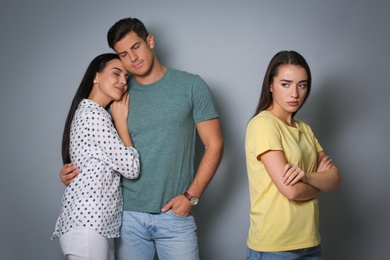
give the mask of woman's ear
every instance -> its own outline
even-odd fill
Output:
[[[271,84],[269,88],[270,92],[273,92],[273,85]]]
[[[98,82],[98,78],[96,73],[94,80],[93,79],[93,84],[97,84]]]

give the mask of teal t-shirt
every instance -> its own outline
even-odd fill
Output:
[[[124,210],[154,213],[160,213],[162,207],[174,197],[185,192],[194,177],[194,165],[196,134],[196,123],[219,117],[214,105],[211,93],[205,82],[197,75],[169,68],[159,81],[149,85],[140,85],[131,77],[129,84],[130,106],[128,122],[131,136],[134,146],[139,152],[141,168],[139,178],[134,180],[122,178],[124,205]]]

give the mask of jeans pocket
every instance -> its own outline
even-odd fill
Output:
[[[172,209],[167,212],[168,213],[175,217],[180,218],[188,218],[192,215],[190,214],[185,216],[179,215],[174,212],[173,211]]]

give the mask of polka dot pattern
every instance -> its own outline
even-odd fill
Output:
[[[121,176],[131,179],[138,178],[140,168],[138,151],[131,147],[125,147],[114,126],[110,115],[106,110],[96,103],[85,98],[79,105],[72,122],[70,137],[70,155],[72,163],[78,167],[80,173],[65,190],[62,201],[62,207],[52,238],[58,237],[76,226],[84,226],[95,230],[107,238],[119,237],[123,204],[122,192],[120,184]]]

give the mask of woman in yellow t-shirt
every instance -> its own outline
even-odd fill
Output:
[[[274,56],[270,62],[264,78],[259,104],[255,115],[247,125],[245,144],[247,169],[251,204],[250,215],[250,225],[247,242],[247,259],[321,259],[320,235],[318,231],[319,221],[319,213],[317,195],[322,191],[329,191],[339,186],[340,178],[338,170],[333,164],[331,159],[325,153],[308,125],[294,117],[309,95],[311,87],[311,72],[306,60],[298,53],[294,51],[281,51]]]

